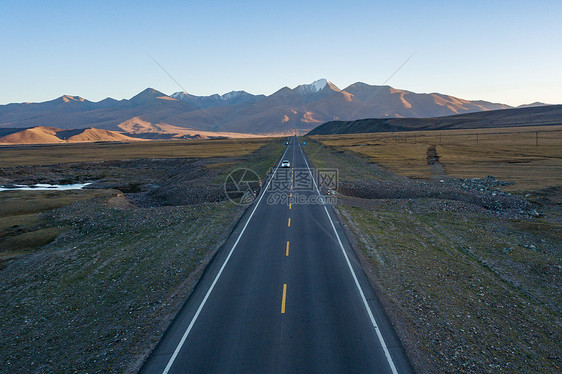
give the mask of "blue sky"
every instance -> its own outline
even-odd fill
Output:
[[[49,100],[65,94],[78,95],[94,101],[110,96],[118,99],[129,98],[149,86],[170,94],[181,89],[150,57],[150,53],[190,94],[205,95],[242,89],[252,93],[270,94],[286,85],[291,87],[324,77],[342,88],[357,81],[381,85],[410,55],[414,57],[387,83],[394,87],[420,92],[438,92],[468,99],[480,99],[516,105],[537,101],[562,104],[562,1],[303,1],[170,1],[162,3],[138,1],[60,1],[54,2],[0,0],[0,103]]]

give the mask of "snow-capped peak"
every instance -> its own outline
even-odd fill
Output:
[[[327,84],[327,80],[325,79],[319,79],[312,83],[311,86],[313,86],[316,91],[317,92],[324,88]]]
[[[325,79],[319,79],[310,84],[306,84],[300,85],[294,89],[296,90],[296,91],[302,94],[304,94],[317,93],[328,85],[328,81]]]
[[[229,92],[224,94],[219,97],[223,100],[230,100],[238,97],[244,94],[246,92],[242,91],[231,91]]]
[[[173,98],[182,100],[186,100],[190,97],[194,97],[200,99],[211,99],[225,101],[232,100],[244,95],[249,95],[244,91],[233,91],[223,94],[224,95],[215,94],[207,96],[194,96],[184,91],[176,92],[170,95]]]
[[[178,91],[180,92],[176,92],[170,95],[170,97],[177,99],[181,99],[180,100],[188,96],[189,94],[185,91]]]

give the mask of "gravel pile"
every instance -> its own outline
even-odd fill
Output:
[[[434,199],[456,201],[478,206],[496,214],[514,217],[536,217],[541,214],[526,200],[518,196],[503,192],[497,188],[506,185],[506,182],[497,181],[494,177],[488,177],[484,179],[451,179],[436,181],[421,181],[404,178],[391,180],[361,180],[352,182],[346,181],[340,182],[338,192],[344,195],[370,199]]]

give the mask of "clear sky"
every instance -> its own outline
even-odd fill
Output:
[[[129,98],[149,86],[168,94],[182,90],[150,57],[149,53],[189,92],[197,95],[220,94],[233,90],[270,94],[285,85],[291,87],[325,77],[341,88],[357,81],[381,85],[411,54],[416,55],[387,83],[393,87],[420,92],[438,92],[468,99],[480,99],[516,105],[537,101],[562,104],[562,1],[478,1],[372,1],[240,0],[227,2],[210,0],[153,2],[140,1],[23,1],[0,0],[0,103],[49,100],[65,94],[78,95],[97,102],[108,96],[118,99]]]

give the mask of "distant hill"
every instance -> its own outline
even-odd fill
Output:
[[[487,111],[466,114],[429,118],[382,118],[364,119],[353,121],[330,121],[310,131],[308,135],[348,134],[357,133],[384,132],[416,131],[435,130],[462,129],[544,125],[557,125],[562,124],[562,105],[545,105],[501,110]]]
[[[540,106],[548,106],[552,104],[548,104],[540,102],[532,102],[534,103],[527,104],[523,104],[518,106],[517,108],[537,107]]]
[[[0,143],[23,144],[31,144],[54,143],[60,143],[64,142],[64,140],[56,136],[57,131],[61,131],[63,130],[50,127],[36,127],[34,128],[26,129],[22,131],[14,132],[8,135],[4,136],[0,138]]]
[[[141,120],[135,118],[120,125],[124,131],[126,131],[131,135],[127,135],[120,132],[102,129],[91,128],[81,129],[64,129],[40,126],[26,129],[16,128],[0,128],[0,144],[42,144],[65,143],[92,142],[123,142],[153,140],[164,139],[176,140],[181,139],[206,139],[229,138],[246,138],[257,137],[260,135],[240,133],[220,132],[212,132],[195,130],[167,125],[155,126]]]
[[[108,130],[91,128],[74,130],[67,130],[50,127],[45,127],[39,126],[33,128],[23,129],[4,129],[4,136],[0,137],[0,144],[39,144],[88,142],[107,141],[138,141],[143,139],[133,138],[117,132]]]
[[[149,137],[171,137],[184,133],[180,129],[203,132],[264,134],[285,133],[295,130],[308,131],[323,123],[333,120],[354,120],[360,118],[423,118],[511,108],[507,105],[482,101],[471,101],[437,93],[416,93],[387,86],[375,86],[357,82],[342,90],[326,79],[321,79],[309,84],[302,84],[294,88],[284,87],[269,96],[251,94],[244,91],[233,91],[222,95],[198,96],[183,92],[177,92],[169,96],[152,88],[148,88],[129,99],[119,100],[108,98],[95,103],[78,96],[65,95],[53,100],[40,103],[25,103],[0,105],[0,128],[27,128],[39,126],[65,129],[94,128],[118,131],[127,131],[135,120],[139,125],[131,133],[138,137],[144,128]]]

